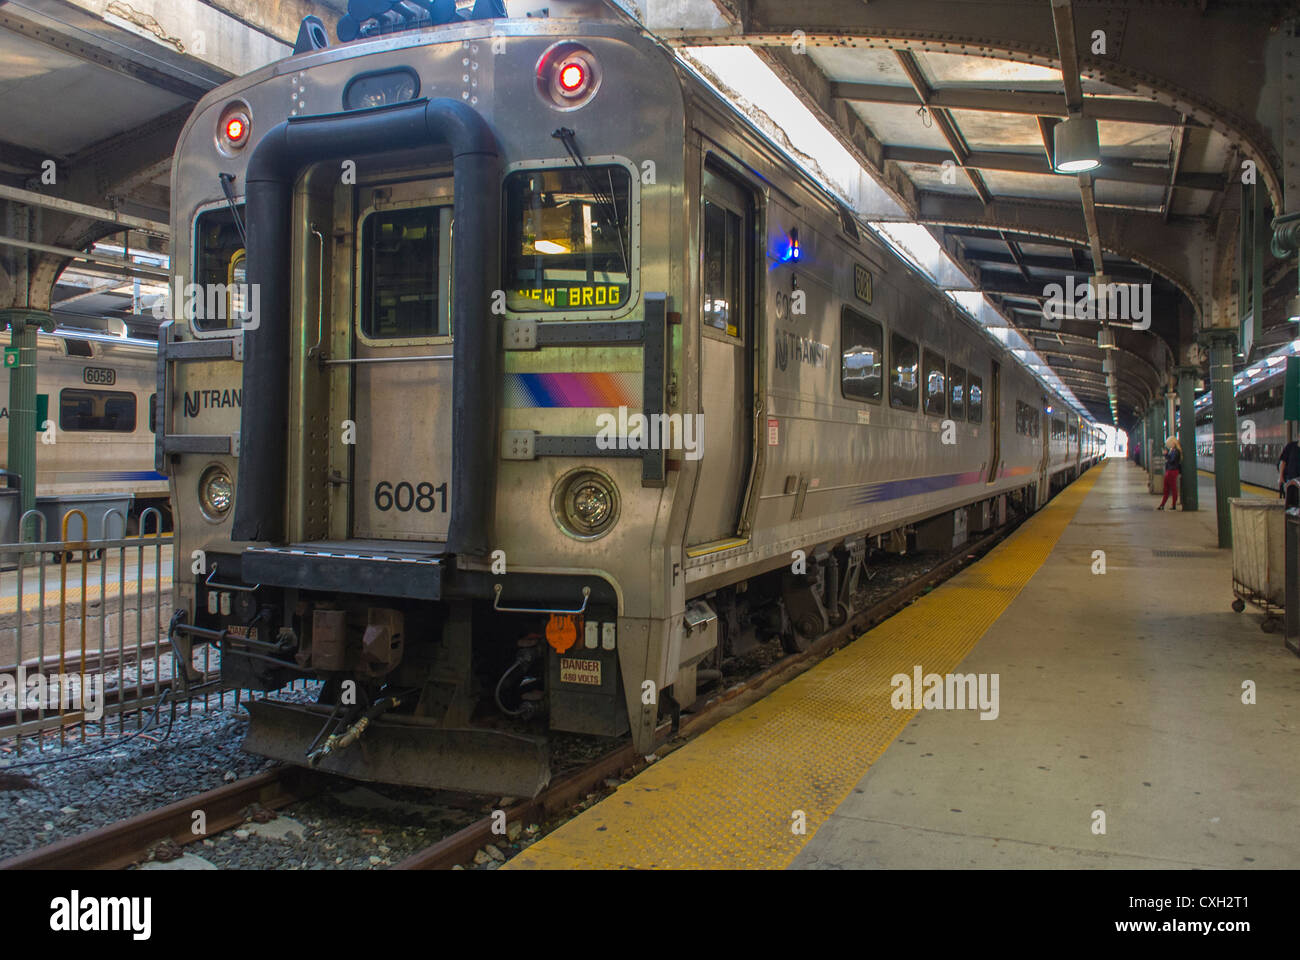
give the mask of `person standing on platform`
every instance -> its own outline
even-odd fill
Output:
[[[1300,445],[1294,440],[1290,440],[1281,452],[1279,460],[1279,497],[1286,497],[1286,507],[1300,505],[1300,498],[1295,490],[1286,493],[1285,486],[1288,481],[1295,479],[1300,479]]]
[[[1163,498],[1157,509],[1162,511],[1172,492],[1173,501],[1171,509],[1176,510],[1178,506],[1179,485],[1182,461],[1181,447],[1177,438],[1169,437],[1165,444],[1165,467],[1163,479]]]

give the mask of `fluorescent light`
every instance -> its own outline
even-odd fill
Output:
[[[548,254],[564,254],[570,252],[568,248],[559,243],[549,240],[537,240],[534,244],[534,249],[538,252]]]

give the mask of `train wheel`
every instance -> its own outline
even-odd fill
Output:
[[[1231,606],[1234,612],[1240,613],[1244,611],[1245,607],[1244,601],[1239,598],[1234,600]]]
[[[801,653],[807,650],[811,644],[811,640],[792,628],[791,628],[779,635],[782,647],[786,653],[791,654]]]

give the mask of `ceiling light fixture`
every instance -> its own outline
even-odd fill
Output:
[[[1055,171],[1066,174],[1075,174],[1095,170],[1101,163],[1098,127],[1096,119],[1072,113],[1066,120],[1056,125],[1053,132]]]

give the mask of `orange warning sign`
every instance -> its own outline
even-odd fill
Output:
[[[545,632],[547,642],[556,652],[562,654],[572,647],[576,642],[579,630],[578,620],[576,616],[568,614],[552,614],[548,621]]]

